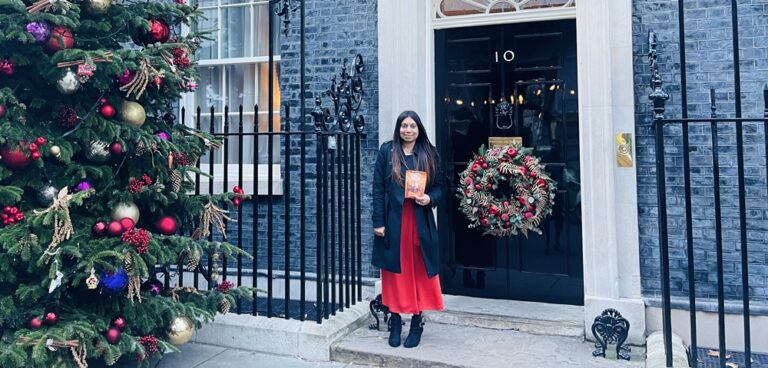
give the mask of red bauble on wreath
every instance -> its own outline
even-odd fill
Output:
[[[468,166],[460,175],[458,190],[458,196],[461,200],[460,209],[468,218],[470,228],[480,227],[485,235],[508,236],[520,233],[527,236],[529,230],[541,234],[539,227],[545,218],[552,213],[556,189],[556,183],[545,170],[539,159],[532,155],[533,149],[517,145],[487,149],[483,145]]]

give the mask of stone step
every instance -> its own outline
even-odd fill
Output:
[[[579,306],[548,304],[518,301],[486,299],[461,296],[444,295],[444,301],[446,309],[440,313],[428,313],[428,320],[437,323],[471,327],[478,327],[491,329],[520,331],[532,334],[566,336],[580,338],[584,336],[584,312],[583,307]]]
[[[593,357],[594,344],[586,342],[579,338],[560,336],[550,336],[530,334],[517,331],[450,325],[427,322],[421,344],[417,348],[390,347],[387,342],[388,332],[371,330],[366,327],[357,330],[340,341],[331,348],[331,360],[339,362],[398,368],[424,367],[443,368],[534,367],[538,368],[587,367],[591,368],[614,367],[644,367],[645,350],[640,347],[632,347],[630,362]],[[403,334],[403,340],[407,334],[409,325],[405,324]]]

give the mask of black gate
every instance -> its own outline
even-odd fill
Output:
[[[731,9],[733,66],[733,75],[733,95],[709,89],[710,110],[708,116],[690,117],[687,73],[684,0],[678,0],[679,25],[678,34],[680,58],[680,117],[665,117],[665,104],[669,97],[663,90],[657,51],[657,38],[652,32],[649,36],[652,92],[649,97],[653,102],[653,126],[655,137],[655,158],[663,328],[667,367],[672,367],[672,301],[671,272],[678,272],[676,289],[687,296],[690,330],[690,363],[692,367],[707,365],[703,360],[716,358],[718,367],[726,367],[731,357],[726,345],[726,313],[742,315],[742,323],[729,328],[743,333],[744,355],[738,366],[762,366],[763,357],[753,355],[750,322],[750,303],[756,296],[750,293],[750,265],[757,263],[752,257],[755,248],[764,248],[765,241],[750,235],[753,230],[763,229],[760,218],[748,213],[748,202],[765,198],[760,193],[768,183],[765,172],[768,153],[768,91],[763,91],[764,117],[744,117],[742,113],[741,66],[739,42],[739,14],[737,0],[730,1]],[[697,329],[706,327],[697,323],[697,310],[711,299],[716,300],[718,349],[703,355],[697,340]],[[718,100],[733,98],[733,113],[724,114],[718,113]],[[716,275],[716,290],[698,292],[711,274]],[[704,203],[711,203],[711,211],[694,211],[695,206],[710,205]],[[729,241],[726,225],[734,229],[733,240]],[[712,251],[703,251],[698,247],[702,243],[711,247]],[[725,270],[726,260],[736,265]],[[674,262],[671,270],[670,252]],[[732,306],[726,309],[726,301]]]
[[[340,66],[340,75],[328,76],[329,88],[315,99],[315,106],[308,110],[305,105],[305,1],[270,0],[269,10],[283,17],[284,32],[288,32],[292,13],[300,9],[300,101],[296,101],[297,109],[283,105],[279,116],[274,115],[274,36],[278,26],[269,16],[269,90],[265,121],[260,121],[258,105],[247,115],[241,105],[236,112],[225,106],[223,111],[198,107],[193,113],[181,110],[181,123],[202,129],[221,139],[223,145],[196,162],[197,171],[189,171],[195,182],[194,194],[205,192],[211,195],[234,191],[236,185],[251,197],[226,214],[234,221],[219,229],[211,225],[209,240],[229,241],[252,256],[229,259],[213,254],[202,254],[198,267],[191,267],[186,259],[180,259],[178,264],[161,267],[167,288],[171,283],[203,289],[217,287],[226,281],[256,289],[251,298],[236,300],[235,312],[289,319],[322,321],[362,300],[361,165],[361,140],[365,138],[363,117],[358,115],[363,95],[363,57],[359,55]],[[331,101],[328,107],[323,107],[323,100]]]

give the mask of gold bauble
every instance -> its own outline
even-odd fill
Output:
[[[121,203],[115,206],[112,212],[111,217],[113,220],[118,221],[124,218],[131,218],[135,224],[139,221],[140,213],[138,207],[132,202],[127,203]]]
[[[194,322],[189,318],[185,316],[180,316],[172,320],[168,328],[167,332],[168,342],[176,346],[184,344],[188,342],[192,337],[194,330]]]
[[[141,127],[144,123],[146,118],[146,114],[144,108],[139,104],[135,102],[129,101],[125,101],[122,105],[120,111],[120,120],[127,124],[137,128]]]
[[[111,0],[86,0],[83,4],[85,9],[89,14],[96,15],[103,15],[107,13],[111,5]]]

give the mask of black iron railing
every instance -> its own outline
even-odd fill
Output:
[[[693,213],[692,177],[700,186],[703,180],[711,180],[712,216],[706,218],[714,224],[714,239],[718,328],[718,366],[726,368],[728,352],[726,344],[726,301],[741,304],[742,326],[730,326],[731,329],[743,329],[744,351],[744,367],[752,367],[750,315],[749,252],[750,246],[747,234],[753,221],[748,220],[746,213],[747,194],[745,187],[745,152],[744,135],[745,127],[754,132],[761,126],[763,130],[766,166],[768,166],[768,90],[763,92],[765,110],[763,117],[748,118],[742,116],[742,97],[740,71],[738,6],[735,0],[731,0],[731,7],[734,92],[734,114],[724,117],[719,117],[715,89],[710,90],[710,117],[690,117],[688,109],[685,24],[683,0],[679,0],[679,33],[681,118],[665,118],[666,102],[670,97],[662,90],[662,80],[657,59],[657,40],[653,32],[649,36],[652,92],[649,97],[653,103],[653,125],[655,137],[656,193],[657,192],[662,314],[666,365],[671,368],[673,362],[672,345],[672,304],[670,280],[670,243],[667,192],[668,173],[672,164],[665,157],[665,149],[673,145],[666,138],[681,137],[682,179],[684,200],[685,254],[687,261],[687,289],[690,331],[690,363],[692,367],[699,367],[699,344],[697,340],[697,303],[700,299],[697,295],[697,264],[703,260],[696,260]],[[738,224],[740,283],[740,293],[727,293],[725,287],[723,228],[722,180],[721,169],[725,167],[732,168],[732,162],[720,160],[727,154],[729,159],[731,154],[720,145],[719,133],[724,131],[735,136],[735,159],[738,200]],[[701,149],[710,156],[705,160],[699,160],[698,165],[707,161],[711,163],[711,179],[701,171],[693,172],[691,168],[691,150]],[[691,143],[690,138],[694,130],[699,137],[708,129],[711,142],[707,147]]]

